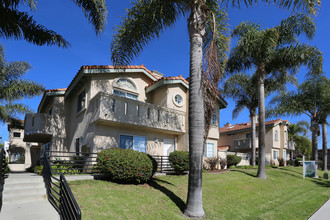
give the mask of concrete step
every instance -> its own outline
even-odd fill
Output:
[[[43,200],[47,200],[47,196],[46,193],[29,193],[31,194],[19,195],[3,195],[3,204],[18,204],[22,203],[38,201]]]
[[[4,189],[9,190],[20,189],[24,189],[22,188],[29,190],[27,189],[34,188],[45,188],[45,186],[44,182],[33,182],[33,184],[29,183],[24,184],[20,183],[6,183]]]
[[[16,204],[12,204],[4,203],[2,210],[0,213],[0,219],[9,220],[59,220],[60,218],[58,214],[55,209],[51,206],[47,200],[39,200],[41,201],[36,201],[32,203],[29,202]]]
[[[18,196],[26,196],[32,194],[40,194],[42,195],[46,193],[46,191],[45,187],[36,187],[30,186],[26,188],[24,187],[23,187],[20,189],[8,189],[7,186],[3,192],[3,197]]]

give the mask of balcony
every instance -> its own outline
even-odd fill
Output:
[[[252,148],[252,139],[248,138],[244,139],[238,139],[234,140],[234,149],[235,151],[244,150],[248,150]],[[256,141],[256,148],[258,148],[258,138]]]
[[[36,114],[26,114],[24,122],[24,136],[23,141],[28,142],[33,142],[46,143],[50,141],[51,141],[53,132],[52,133],[54,122],[53,116],[46,114],[42,113],[38,113]]]
[[[92,107],[93,117],[90,123],[98,123],[116,125],[140,128],[156,130],[166,133],[173,134],[182,134],[186,132],[185,123],[185,113],[180,111],[162,107],[147,103],[115,95],[112,95],[104,93],[98,93],[90,102],[89,110]]]

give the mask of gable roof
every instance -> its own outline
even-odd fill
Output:
[[[247,130],[251,129],[251,123],[247,122],[249,123],[241,123],[239,124],[222,127],[220,129],[220,134],[234,133],[235,132]],[[290,121],[286,120],[277,119],[275,120],[266,121],[265,124],[266,127],[273,127],[279,124],[289,124],[289,122]],[[259,125],[259,123],[256,123],[256,127],[260,126]]]
[[[117,67],[109,65],[91,65],[81,66],[81,67],[69,85],[65,94],[66,98],[74,89],[80,83],[86,80],[86,77],[92,75],[92,74],[109,73],[117,73],[121,71],[124,72],[128,73],[133,72],[141,72],[147,76],[149,78],[154,81],[158,80],[159,78],[142,64],[143,65],[137,66],[139,65],[123,66],[119,66]]]
[[[39,104],[38,108],[38,112],[41,112],[45,106],[46,105],[49,103],[52,98],[52,97],[57,96],[64,96],[65,93],[67,89],[66,88],[63,88],[59,89],[53,89],[45,90],[42,98]]]

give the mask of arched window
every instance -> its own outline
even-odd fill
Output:
[[[121,96],[128,98],[137,100],[138,99],[138,95],[133,93],[136,93],[136,89],[137,90],[135,85],[131,80],[125,79],[119,79],[115,80],[113,85],[114,89],[113,90],[113,94]]]

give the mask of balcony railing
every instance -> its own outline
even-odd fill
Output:
[[[43,113],[39,113],[35,114],[26,114],[24,122],[24,139],[22,139],[26,142],[41,142],[46,143],[50,141],[53,133],[53,128],[55,123],[54,116]]]
[[[112,95],[104,93],[98,93],[90,102],[90,107],[94,114],[93,118],[91,122],[96,122],[110,123],[131,126],[135,126],[155,129],[159,129],[165,132],[178,133],[186,133],[185,122],[185,113],[183,112],[167,108],[139,101],[115,95]]]
[[[234,140],[234,150],[240,150],[245,149],[243,150],[251,149],[252,147],[252,139],[248,138],[244,138],[246,139],[238,139]],[[258,148],[258,138],[256,141],[256,148]]]

